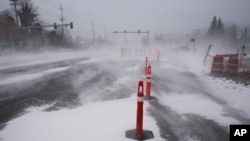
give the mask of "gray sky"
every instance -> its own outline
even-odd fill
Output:
[[[91,21],[94,20],[97,35],[104,35],[105,32],[108,33],[115,30],[125,30],[132,31],[140,29],[143,30],[149,30],[153,33],[183,33],[192,32],[198,29],[203,29],[208,28],[213,16],[220,17],[225,24],[231,23],[235,23],[238,25],[246,26],[250,24],[250,0],[32,0],[35,6],[37,7],[40,14],[40,18],[48,23],[59,22],[60,11],[59,10],[60,2],[62,2],[64,9],[64,15],[66,22],[74,21],[74,30],[70,30],[73,34],[77,34],[85,36],[91,36]],[[9,4],[9,0],[1,0],[0,11],[10,7]]]

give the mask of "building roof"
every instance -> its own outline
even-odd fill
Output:
[[[14,19],[12,17],[1,14],[0,15],[0,23],[14,23]]]
[[[4,23],[8,22],[6,16],[4,15],[0,15],[0,23]]]

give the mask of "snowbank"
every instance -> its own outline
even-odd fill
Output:
[[[51,112],[46,112],[42,110],[47,107],[35,107],[28,109],[29,113],[26,114],[9,122],[7,127],[2,131],[0,133],[0,137],[5,141],[16,141],[14,140],[23,141],[70,141],[68,140],[77,141],[87,140],[96,141],[113,141],[117,140],[122,141],[126,141],[130,139],[125,138],[125,131],[131,129],[135,129],[136,113],[136,93],[130,98],[112,101],[101,102],[89,104],[78,108],[69,110],[67,109]],[[162,140],[159,134],[159,130],[153,118],[149,116],[145,110],[144,115],[144,129],[152,130],[154,134],[155,138],[151,139],[159,141]],[[145,102],[144,110],[149,106],[147,102]]]
[[[217,78],[209,76],[210,68],[212,66],[206,65],[205,67],[202,63],[204,57],[198,54],[194,55],[190,53],[184,54],[178,54],[170,54],[164,57],[160,65],[160,69],[171,70],[175,70],[181,72],[187,71],[196,75],[197,79],[204,88],[204,91],[208,91],[211,95],[220,100],[226,103],[224,104],[220,104],[217,102],[213,101],[213,99],[209,98],[211,96],[202,95],[198,93],[187,93],[181,94],[177,92],[165,93],[161,93],[160,102],[164,105],[171,107],[175,111],[181,114],[191,113],[196,114],[203,116],[208,119],[213,120],[223,126],[227,126],[231,124],[242,124],[239,120],[229,116],[225,110],[225,107],[229,106],[231,108],[235,109],[242,116],[250,120],[250,101],[249,103],[250,95],[250,87],[241,84],[237,84],[233,81],[221,78]],[[171,77],[168,79],[179,79],[177,75],[173,76],[169,75]],[[184,88],[179,87],[180,90]],[[177,85],[178,88],[178,83],[173,85]]]

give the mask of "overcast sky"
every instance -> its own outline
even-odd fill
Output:
[[[250,25],[250,0],[32,0],[35,6],[37,7],[40,14],[40,18],[47,23],[53,24],[55,22],[59,23],[60,13],[59,7],[61,2],[63,3],[65,22],[74,22],[74,29],[72,33],[86,36],[90,36],[92,31],[91,26],[91,22],[93,19],[97,34],[102,35],[106,32],[107,33],[116,30],[125,30],[132,31],[140,29],[146,31],[148,30],[153,33],[184,33],[196,31],[198,29],[203,29],[208,28],[213,17],[214,16],[220,17],[225,24],[230,23],[235,23],[238,25],[245,26]],[[9,0],[0,0],[0,11],[10,7]]]

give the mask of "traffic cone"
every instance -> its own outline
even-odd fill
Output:
[[[128,130],[125,132],[125,136],[128,138],[138,140],[145,140],[154,138],[153,132],[148,130],[143,130],[143,100],[144,94],[143,81],[139,81],[138,85],[137,100],[137,110],[136,125],[136,129]]]

